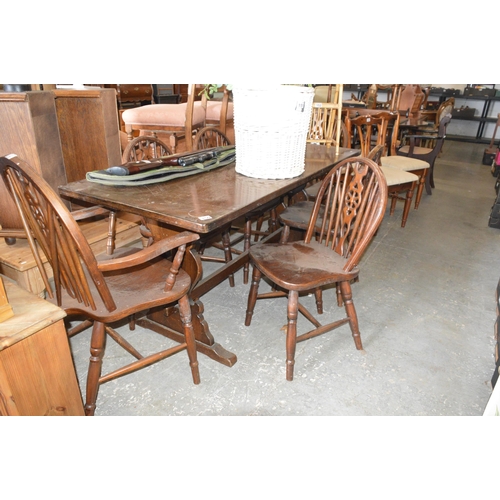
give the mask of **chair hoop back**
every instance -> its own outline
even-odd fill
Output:
[[[134,138],[133,140],[128,143],[123,152],[122,157],[123,163],[142,161],[155,159],[164,156],[168,156],[172,154],[170,148],[161,140],[154,136],[143,135]]]
[[[349,121],[350,128],[347,133],[353,134],[352,126],[356,128],[357,136],[363,156],[368,157],[370,151],[376,145],[383,145],[384,149],[383,156],[390,154],[395,155],[395,140],[397,136],[399,125],[399,114],[386,111],[382,111],[379,113],[368,115],[362,115],[355,118],[350,118]]]
[[[62,306],[62,289],[79,302],[95,310],[96,306],[91,291],[89,276],[95,286],[106,307],[110,312],[117,309],[89,244],[77,223],[66,207],[44,179],[25,162],[15,155],[0,158],[0,172],[19,210],[30,246],[50,297],[53,298],[54,294],[42,261],[41,249],[53,271],[55,293],[58,305]]]
[[[319,242],[330,247],[336,252],[347,259],[344,270],[351,271],[357,264],[383,218],[388,198],[387,184],[384,176],[379,166],[369,158],[358,157],[351,159],[346,159],[335,166],[323,180],[316,199],[305,238],[305,243],[310,243],[313,237]]]
[[[209,148],[216,147],[232,145],[229,139],[222,131],[217,128],[212,126],[208,126],[203,128],[198,131],[193,141],[193,150],[196,151]]]

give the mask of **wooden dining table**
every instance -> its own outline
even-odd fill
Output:
[[[356,149],[340,148],[337,155],[336,148],[313,144],[308,144],[306,149],[305,170],[300,176],[279,180],[252,178],[236,172],[234,163],[206,172],[161,183],[136,186],[111,186],[85,180],[70,183],[59,187],[60,196],[69,200],[102,206],[114,210],[136,214],[142,217],[155,240],[186,230],[198,233],[202,241],[219,232],[241,217],[272,201],[298,191],[310,182],[320,178],[339,162],[347,158],[359,155],[360,151]],[[193,321],[198,351],[227,366],[233,366],[237,360],[236,355],[228,351],[216,341],[203,315],[204,308],[201,297],[243,266],[249,260],[248,251],[242,253],[207,276],[203,276],[203,266],[195,244],[187,249],[182,266],[190,275],[192,282],[190,293]],[[154,313],[137,320],[138,324],[179,342],[183,342],[182,325],[176,308]],[[279,230],[260,241],[273,241],[279,238]]]

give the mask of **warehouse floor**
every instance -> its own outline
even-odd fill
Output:
[[[203,297],[204,316],[217,342],[238,356],[237,364],[228,368],[199,353],[201,384],[196,387],[192,382],[186,353],[182,353],[143,370],[102,385],[98,396],[96,416],[364,416],[481,416],[490,396],[494,361],[495,290],[500,276],[500,229],[488,228],[488,219],[495,197],[494,180],[488,166],[481,165],[485,146],[448,140],[435,167],[435,188],[431,197],[424,193],[419,210],[411,210],[406,227],[401,229],[402,203],[392,217],[387,213],[378,232],[361,261],[360,280],[352,286],[365,351],[356,351],[348,325],[297,345],[294,381],[285,381],[285,338],[282,327],[286,322],[286,303],[281,299],[257,303],[251,327],[243,326],[249,285],[243,285],[241,269],[236,275],[236,286],[232,289],[226,281]],[[90,331],[86,331],[70,340],[81,388],[84,393],[89,351]],[[138,340],[145,352],[158,341],[158,335],[139,328],[129,334],[126,326],[119,330]],[[332,289],[325,293],[324,322],[340,313]],[[121,350],[109,339],[104,368],[122,360]],[[307,326],[299,317],[299,329]]]

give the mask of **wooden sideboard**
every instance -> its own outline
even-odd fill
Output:
[[[0,323],[0,415],[9,416],[84,416],[82,399],[70,351],[68,339],[63,321],[66,314],[63,310],[44,300],[24,290],[6,278],[3,278],[6,294],[15,315]]]

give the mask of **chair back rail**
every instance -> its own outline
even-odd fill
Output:
[[[366,158],[356,158],[343,161],[333,168],[324,179],[318,193],[313,209],[304,241],[309,244],[313,238],[327,246],[347,259],[344,270],[351,271],[357,264],[366,247],[376,230],[384,214],[387,202],[387,186],[385,178],[377,164]]]

